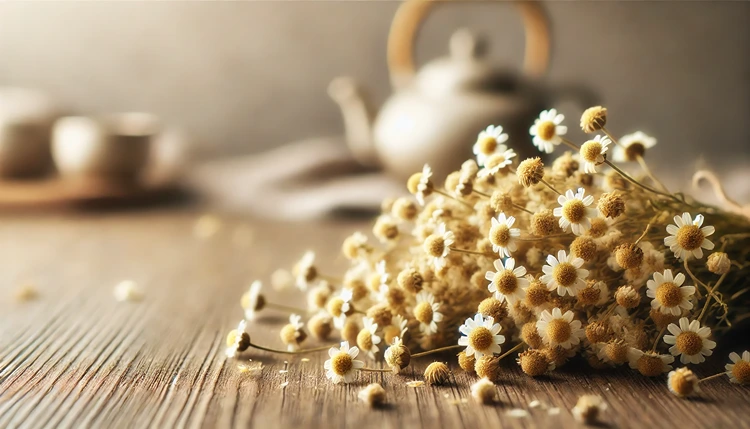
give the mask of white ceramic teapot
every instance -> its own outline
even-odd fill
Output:
[[[394,92],[382,107],[375,120],[361,89],[351,78],[336,78],[329,87],[329,94],[341,107],[346,129],[347,142],[357,160],[364,165],[381,167],[396,177],[405,178],[429,163],[439,178],[458,168],[463,160],[471,156],[471,148],[479,131],[491,124],[502,125],[512,140],[525,143],[513,145],[521,153],[528,137],[528,130],[537,114],[547,106],[547,100],[532,82],[547,70],[550,49],[548,20],[539,3],[526,1],[514,3],[523,17],[526,36],[526,54],[522,75],[495,69],[482,59],[483,47],[467,30],[458,30],[450,40],[450,56],[433,60],[416,73],[413,58],[414,36],[435,1],[409,0],[400,6],[394,19],[388,41],[388,64]]]

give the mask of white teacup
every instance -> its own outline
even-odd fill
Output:
[[[58,120],[53,127],[52,138],[52,157],[60,174],[67,178],[100,178],[124,180],[136,179],[147,163],[152,140],[158,133],[160,128],[158,119],[153,115],[145,113],[122,113],[98,117],[65,117]]]

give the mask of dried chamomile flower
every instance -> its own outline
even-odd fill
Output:
[[[400,315],[392,316],[392,320],[391,324],[387,325],[383,329],[383,337],[387,345],[388,344],[392,344],[395,338],[403,338],[407,331],[407,321],[404,317]]]
[[[373,319],[368,317],[364,317],[363,322],[364,328],[357,334],[357,344],[360,350],[366,353],[366,355],[372,359],[374,359],[376,354],[379,350],[377,345],[381,342],[381,338],[376,333],[378,328],[378,324],[373,322]]]
[[[532,235],[542,237],[550,235],[558,230],[558,220],[554,215],[552,210],[542,210],[532,215],[529,228]]]
[[[611,336],[612,333],[608,326],[603,322],[599,321],[591,322],[587,325],[585,329],[585,333],[586,337],[590,343],[594,344],[607,342]]]
[[[616,263],[623,269],[631,269],[638,268],[642,264],[644,255],[642,249],[637,244],[629,243],[624,243],[617,246],[615,249],[614,255]]]
[[[547,153],[552,153],[555,147],[562,142],[562,136],[567,133],[567,126],[561,125],[564,120],[564,115],[558,113],[556,109],[541,111],[539,117],[531,127],[529,131],[530,135],[533,136],[533,144],[541,151]]]
[[[532,377],[536,377],[544,375],[553,370],[554,370],[555,366],[549,359],[545,353],[539,350],[533,349],[529,349],[519,354],[517,360],[518,363],[524,373]]]
[[[399,237],[399,229],[395,219],[388,215],[381,215],[376,221],[373,227],[373,235],[384,243],[391,242]]]
[[[498,259],[493,262],[496,272],[486,271],[485,278],[490,281],[488,288],[489,292],[493,293],[495,298],[502,302],[506,300],[512,304],[524,299],[524,288],[529,285],[529,281],[524,277],[526,274],[526,268],[522,266],[515,267],[515,258],[507,258],[503,265],[502,259]]]
[[[311,251],[307,251],[297,264],[293,268],[292,272],[295,277],[297,287],[301,290],[305,291],[318,276],[318,271],[315,265],[315,253]]]
[[[351,260],[355,260],[372,251],[372,247],[366,242],[368,241],[366,236],[360,232],[356,232],[345,239],[342,245],[342,252],[345,257]]]
[[[247,350],[250,345],[250,337],[246,330],[246,321],[242,319],[239,323],[237,328],[229,332],[226,338],[226,343],[227,347],[225,353],[228,358],[234,358],[237,354]]]
[[[529,284],[524,290],[525,294],[525,298],[524,302],[527,306],[532,307],[537,307],[547,303],[550,299],[549,292],[546,285],[542,281],[538,280],[532,280]]]
[[[492,155],[503,151],[508,148],[504,144],[508,139],[508,135],[503,132],[503,127],[499,126],[489,125],[486,129],[478,134],[477,140],[473,147],[473,152],[476,156],[477,162],[480,166],[484,165],[486,159]]]
[[[573,155],[570,151],[566,151],[565,153],[556,159],[554,161],[552,165],[552,172],[558,175],[565,177],[571,177],[574,173],[578,171],[580,166],[579,161],[573,157]]]
[[[705,237],[713,235],[716,229],[712,226],[701,227],[704,221],[704,217],[700,214],[696,215],[695,219],[692,219],[689,213],[685,212],[682,216],[674,216],[674,225],[668,225],[666,229],[670,235],[664,238],[664,244],[669,247],[676,257],[682,260],[692,257],[699,259],[703,256],[703,249],[710,250],[714,249],[714,244]]]
[[[426,238],[423,245],[423,249],[429,258],[431,259],[435,269],[439,270],[446,265],[446,258],[450,252],[450,247],[455,241],[455,237],[453,232],[447,231],[444,223],[440,223],[432,234]]]
[[[347,341],[351,344],[356,344],[357,337],[361,329],[361,326],[355,318],[346,319],[342,328],[338,328],[340,331],[341,337]]]
[[[291,314],[289,318],[290,323],[283,327],[280,332],[280,337],[283,343],[287,345],[288,351],[294,351],[298,349],[300,344],[307,338],[307,334],[303,330],[304,325],[301,320],[301,315]]]
[[[345,341],[341,343],[340,348],[332,347],[328,350],[329,359],[324,362],[324,366],[327,378],[331,380],[334,384],[347,383],[354,381],[360,369],[364,367],[364,362],[355,360],[359,353],[358,347],[349,347],[349,342]]]
[[[425,164],[422,171],[413,175],[408,179],[407,186],[408,190],[415,196],[420,205],[425,206],[425,198],[433,193],[434,188],[434,184],[431,179],[433,173],[429,165]]]
[[[473,353],[472,355],[467,355],[466,351],[462,350],[458,355],[458,362],[460,367],[465,371],[471,374],[475,374],[475,369],[476,357]]]
[[[437,332],[437,323],[443,320],[443,314],[437,311],[440,309],[440,304],[435,302],[434,295],[424,290],[417,294],[416,299],[416,304],[413,313],[416,320],[420,322],[420,331],[427,335],[429,335]]]
[[[730,271],[731,266],[731,262],[727,254],[723,252],[713,252],[708,256],[706,265],[709,271],[715,274],[721,275],[725,274]]]
[[[401,197],[394,201],[394,203],[391,209],[391,213],[394,217],[403,221],[412,221],[417,217],[419,210],[418,206],[409,198]]]
[[[614,296],[617,304],[624,308],[628,309],[632,309],[638,307],[641,301],[641,297],[639,293],[633,287],[629,285],[625,285],[618,288],[616,291]]]
[[[536,326],[536,322],[532,321],[524,324],[521,329],[520,336],[521,340],[533,349],[542,348],[543,346],[543,340],[539,334]]]
[[[502,326],[498,323],[494,323],[494,319],[491,317],[484,318],[481,314],[476,314],[473,319],[468,317],[463,324],[459,327],[459,331],[462,335],[458,340],[458,344],[467,347],[465,351],[467,356],[475,355],[479,358],[486,354],[490,355],[501,352],[501,346],[505,341],[505,337],[499,334]]]
[[[348,289],[342,289],[338,296],[336,296],[330,299],[326,307],[329,314],[334,318],[334,324],[337,329],[341,329],[345,321],[347,316],[353,313],[353,309],[350,303],[352,299],[352,291]]]
[[[571,243],[570,247],[571,255],[582,259],[586,262],[593,260],[596,256],[597,250],[597,245],[595,241],[590,237],[586,236],[579,236]]]
[[[584,164],[584,172],[587,173],[592,174],[596,173],[596,166],[600,165],[605,162],[608,146],[612,143],[609,137],[598,135],[592,140],[587,141],[580,147],[580,156]]]
[[[606,300],[607,297],[606,286],[603,282],[597,282],[590,279],[585,287],[579,290],[576,296],[578,303],[585,306],[597,305]]]
[[[593,238],[598,239],[602,237],[609,231],[610,225],[608,221],[600,217],[596,217],[591,220],[591,227],[587,233],[587,234]]]
[[[329,315],[324,312],[315,315],[308,320],[307,328],[313,337],[319,340],[324,340],[328,339],[333,329],[333,319]]]
[[[600,417],[602,412],[606,411],[607,405],[600,396],[594,395],[582,395],[579,399],[575,407],[571,411],[575,419],[579,422],[587,424],[592,424],[597,422]]]
[[[241,298],[241,305],[244,310],[246,320],[254,320],[256,313],[264,308],[266,302],[264,296],[260,293],[262,288],[262,283],[256,280],[251,283],[248,290]]]
[[[506,303],[494,297],[489,297],[480,302],[477,312],[483,316],[488,317],[492,317],[496,321],[500,321],[508,315],[508,309]]]
[[[589,274],[589,271],[581,268],[584,262],[583,259],[569,255],[563,250],[559,250],[557,257],[548,254],[547,260],[547,264],[542,267],[543,275],[539,279],[547,285],[548,290],[552,291],[556,289],[560,296],[564,296],[568,294],[571,296],[576,296],[577,292],[586,286],[585,281]]]
[[[404,345],[402,339],[396,336],[393,340],[392,345],[385,350],[384,357],[386,363],[392,370],[396,374],[400,373],[400,371],[404,369],[410,364],[411,356],[410,350]]]
[[[492,193],[489,202],[489,206],[494,212],[499,213],[511,210],[513,208],[513,204],[511,196],[508,193],[497,190]]]
[[[607,119],[607,108],[600,106],[595,106],[587,109],[582,114],[580,122],[581,129],[586,133],[592,133],[602,129],[606,125]]]
[[[543,180],[544,174],[544,164],[538,156],[534,158],[529,158],[521,162],[518,166],[516,172],[520,184],[527,188],[537,184]]]
[[[494,384],[488,378],[482,378],[470,386],[471,394],[477,403],[482,404],[492,404],[496,402],[497,392]]]
[[[424,279],[421,273],[417,270],[410,266],[408,266],[398,273],[397,282],[399,286],[410,293],[415,294],[422,290]]]
[[[628,359],[630,368],[638,370],[643,375],[649,377],[655,377],[672,370],[671,364],[674,362],[674,357],[667,354],[660,354],[653,352],[644,352],[635,348],[630,348],[628,352]]]
[[[739,353],[734,352],[729,355],[730,363],[725,365],[725,369],[731,382],[742,385],[746,385],[750,384],[750,351],[745,350],[740,357]]]
[[[557,200],[560,207],[554,208],[553,215],[559,218],[559,225],[562,230],[566,231],[570,228],[575,235],[581,235],[587,231],[591,226],[590,219],[597,216],[597,209],[588,207],[593,203],[594,199],[591,195],[586,196],[584,188],[578,188],[577,192],[574,194],[572,190],[567,190],[565,195],[560,195]]]
[[[496,218],[492,218],[491,223],[491,227],[489,233],[489,239],[493,247],[493,252],[499,253],[500,257],[509,257],[511,252],[515,251],[517,248],[515,238],[520,236],[520,229],[512,227],[516,220],[514,216],[507,216],[503,213],[500,213]]]
[[[429,384],[434,385],[441,385],[447,382],[449,378],[450,374],[449,368],[445,363],[441,362],[433,362],[425,369],[424,374],[425,381]]]
[[[625,212],[625,203],[619,192],[615,191],[613,192],[605,193],[600,196],[597,203],[597,208],[603,217],[613,219],[618,217]]]
[[[553,347],[559,346],[565,349],[570,349],[574,346],[580,343],[581,338],[585,337],[585,333],[581,326],[581,322],[574,319],[574,315],[572,311],[567,311],[563,314],[559,308],[553,308],[551,313],[545,309],[537,322],[537,329],[545,343]]]
[[[626,135],[619,139],[619,144],[614,148],[613,155],[613,160],[618,162],[637,161],[638,157],[641,157],[645,155],[646,150],[655,146],[658,141],[653,137],[651,137],[640,131],[634,132],[636,133]]]
[[[380,384],[376,383],[372,383],[367,386],[361,390],[358,394],[358,398],[369,406],[374,408],[382,406],[386,400],[386,391]]]
[[[668,379],[667,384],[670,391],[678,397],[687,397],[700,392],[699,384],[699,380],[692,371],[685,367],[672,371],[668,375]]]
[[[679,326],[676,324],[670,324],[667,328],[672,335],[664,335],[664,342],[672,346],[669,350],[672,355],[676,356],[680,355],[680,359],[683,364],[687,364],[691,363],[698,364],[705,361],[705,356],[709,356],[713,353],[712,349],[716,347],[716,342],[708,339],[711,334],[711,329],[708,327],[701,327],[698,320],[690,321],[684,317],[679,320]]]
[[[489,176],[493,176],[504,171],[505,168],[512,164],[512,158],[516,157],[516,153],[513,149],[509,149],[502,145],[499,149],[503,151],[491,155],[485,160],[484,167],[477,175],[478,178],[484,178]]]
[[[686,310],[690,310],[694,307],[690,299],[695,293],[696,289],[694,286],[681,286],[685,280],[685,274],[679,273],[674,277],[671,270],[667,269],[663,273],[655,272],[652,280],[647,281],[647,289],[646,293],[649,298],[652,298],[651,307],[665,314],[670,314],[674,316],[680,316]]]
[[[625,342],[620,339],[613,339],[605,343],[600,343],[596,344],[597,357],[607,363],[614,365],[620,365],[628,361],[628,356],[629,348]]]
[[[476,359],[475,363],[474,370],[478,377],[482,378],[486,378],[493,381],[498,380],[500,373],[499,358],[489,354],[486,354]]]

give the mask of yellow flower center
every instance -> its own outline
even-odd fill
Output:
[[[226,343],[227,347],[233,347],[237,339],[238,334],[239,334],[237,330],[231,330],[228,334],[226,338]]]
[[[493,336],[490,330],[485,327],[481,326],[476,328],[470,333],[469,338],[469,344],[476,350],[482,351],[488,349],[492,345],[493,341]]]
[[[339,298],[334,298],[329,301],[328,306],[328,310],[332,317],[339,317],[342,313],[342,308],[344,303],[343,299]]]
[[[564,320],[560,319],[554,319],[548,323],[547,329],[547,333],[552,343],[558,344],[563,343],[569,340],[572,334],[572,330],[569,323]]]
[[[645,153],[645,147],[642,143],[638,142],[632,142],[625,150],[625,156],[628,161],[636,161],[639,155],[642,157]]]
[[[673,307],[679,305],[682,300],[682,295],[679,287],[675,284],[671,282],[666,282],[658,286],[655,294],[658,301],[664,306],[669,307]]]
[[[534,307],[541,305],[547,302],[549,296],[547,288],[542,284],[538,282],[533,282],[526,290],[526,303],[531,306]]]
[[[732,372],[733,377],[741,384],[746,384],[750,383],[750,363],[743,360],[738,360],[734,365]]]
[[[568,220],[573,223],[579,223],[585,216],[585,206],[581,200],[577,199],[573,199],[566,202],[563,206],[563,216]]]
[[[677,231],[676,237],[678,245],[684,249],[689,250],[694,250],[700,247],[705,237],[703,233],[697,225],[684,225]]]
[[[362,329],[359,333],[357,337],[357,344],[361,350],[365,351],[369,351],[373,345],[371,332],[366,329]]]
[[[337,375],[342,376],[346,375],[353,367],[353,360],[349,354],[341,351],[331,358],[331,368],[333,372]]]
[[[597,158],[601,155],[602,151],[602,146],[600,142],[594,141],[588,141],[582,145],[580,149],[580,154],[583,159],[588,162],[593,163],[597,163]]]
[[[479,153],[486,155],[490,155],[496,150],[497,146],[497,142],[495,138],[491,136],[487,136],[482,139],[478,141]]]
[[[645,376],[649,377],[653,377],[658,376],[663,373],[665,368],[664,363],[658,356],[650,355],[645,353],[637,360],[637,368],[640,373]]]
[[[549,141],[553,139],[556,135],[556,125],[551,121],[545,121],[538,124],[537,129],[537,135],[544,140]]]
[[[517,290],[518,286],[518,282],[516,277],[511,270],[503,270],[495,273],[493,280],[495,282],[498,292],[504,295],[508,295],[513,293]]]
[[[442,257],[445,249],[445,242],[442,236],[436,235],[430,235],[425,241],[423,246],[425,251],[429,256],[436,257]]]
[[[571,264],[567,262],[562,262],[553,268],[553,278],[556,280],[558,284],[564,287],[570,287],[576,282],[577,278],[577,271],[576,267]]]
[[[414,309],[414,315],[416,319],[422,323],[428,324],[432,322],[433,318],[433,310],[431,305],[427,302],[422,302],[417,305]]]
[[[492,244],[499,246],[505,247],[508,243],[511,237],[510,230],[506,224],[499,224],[491,228],[489,236]]]
[[[592,305],[598,302],[600,298],[601,293],[601,289],[591,286],[589,286],[579,291],[577,298],[578,297],[579,302],[585,305]]]
[[[506,161],[505,155],[501,154],[496,154],[491,156],[490,156],[485,163],[486,168],[494,168],[499,165]]]
[[[599,238],[603,236],[607,232],[609,227],[604,219],[600,218],[595,218],[591,220],[591,228],[589,231],[589,235],[594,238]]]
[[[701,337],[696,333],[691,331],[684,331],[677,336],[676,341],[676,345],[678,349],[682,354],[691,355],[695,355],[701,352],[703,348],[703,341]]]

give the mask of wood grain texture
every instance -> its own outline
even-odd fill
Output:
[[[265,427],[378,428],[423,427],[435,428],[544,427],[576,426],[570,412],[580,394],[600,394],[610,404],[604,420],[610,427],[749,427],[750,401],[749,389],[729,384],[724,378],[704,385],[701,399],[679,400],[668,393],[663,379],[653,380],[634,375],[629,369],[595,372],[573,366],[546,379],[529,379],[508,360],[504,380],[497,388],[501,402],[496,406],[480,406],[471,401],[469,387],[475,379],[461,371],[450,354],[442,357],[452,368],[451,383],[440,387],[408,387],[405,381],[421,379],[421,371],[431,360],[421,360],[403,376],[367,373],[350,386],[332,386],[326,381],[323,368],[325,353],[309,356],[309,361],[254,351],[243,356],[265,365],[260,378],[238,370],[237,361],[224,359],[224,334],[240,320],[239,297],[253,278],[267,278],[275,268],[289,266],[309,247],[317,250],[324,269],[331,270],[346,265],[337,252],[342,239],[362,223],[273,224],[223,217],[218,231],[209,238],[200,239],[193,233],[197,213],[156,211],[141,213],[4,217],[0,223],[0,428],[31,427],[159,427]],[[249,326],[254,342],[279,347],[278,328],[287,319],[284,314],[268,310]],[[372,411],[356,398],[360,388],[376,380],[387,389],[388,406]],[[117,302],[113,296],[113,285],[130,278],[146,290],[142,302]],[[14,291],[23,284],[34,284],[41,296],[36,300],[22,303],[13,298]],[[272,291],[266,288],[270,301],[303,304],[303,298],[293,293]],[[548,407],[560,407],[560,415],[549,415],[545,409],[527,406],[535,398]],[[528,409],[530,415],[521,419],[505,415],[514,408]],[[714,370],[721,367],[729,350],[719,351]]]

